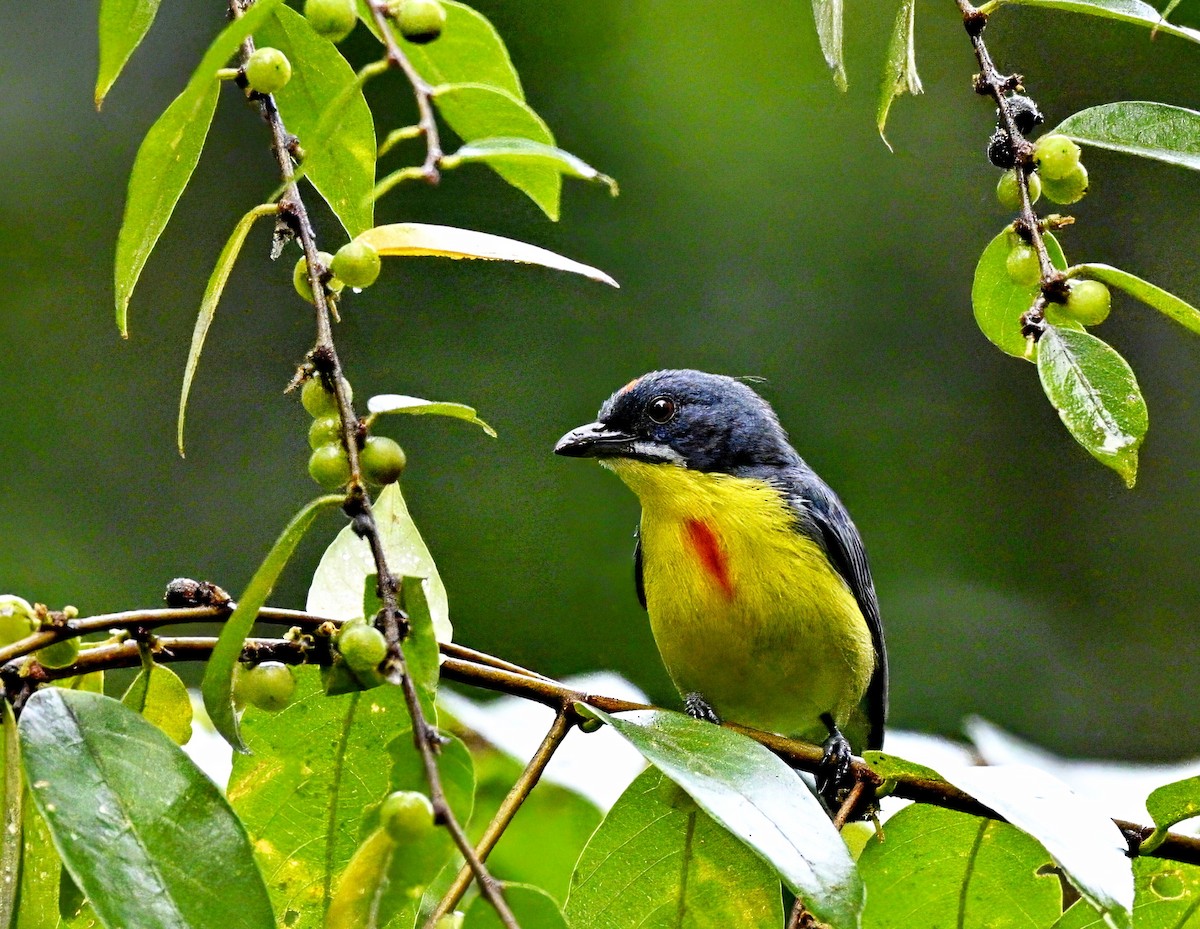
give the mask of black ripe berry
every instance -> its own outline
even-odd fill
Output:
[[[1007,103],[1017,129],[1023,134],[1027,134],[1044,121],[1044,117],[1033,100],[1023,95],[1012,95],[1007,99]],[[999,110],[996,114],[999,118]]]
[[[987,148],[987,156],[990,162],[995,166],[1002,169],[1009,169],[1015,167],[1016,159],[1011,139],[1007,131],[998,127],[989,140]]]

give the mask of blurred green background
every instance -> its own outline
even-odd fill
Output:
[[[1163,758],[1196,754],[1200,495],[1200,342],[1123,296],[1100,333],[1131,359],[1150,405],[1152,425],[1134,492],[1072,442],[1042,396],[1033,367],[997,352],[975,328],[968,299],[975,258],[1006,220],[992,193],[997,174],[982,157],[993,110],[969,88],[975,65],[952,0],[918,3],[917,54],[926,94],[893,107],[890,155],[875,132],[873,107],[895,4],[852,2],[847,12],[848,96],[837,93],[819,56],[807,2],[479,2],[507,41],[532,103],[568,149],[621,181],[621,198],[571,182],[557,226],[481,166],[453,172],[438,189],[399,190],[380,204],[378,219],[447,222],[525,239],[610,271],[622,290],[539,269],[425,260],[389,261],[380,285],[347,301],[337,336],[358,398],[388,391],[472,403],[501,433],[497,441],[455,420],[396,417],[384,426],[410,453],[405,492],[445,577],[459,640],[558,676],[594,667],[619,670],[664,702],[674,699],[632,589],[630,559],[637,501],[611,474],[550,455],[557,437],[592,417],[608,393],[649,368],[685,366],[759,377],[798,448],[846,500],[866,541],[876,575],[893,665],[893,723],[952,734],[975,712],[1061,753]],[[174,452],[174,410],[191,327],[208,272],[237,217],[273,189],[266,130],[231,88],[223,98],[202,162],[133,298],[129,343],[113,327],[111,263],[128,174],[141,136],[180,88],[223,18],[220,0],[171,0],[99,115],[92,106],[96,3],[5,4],[0,11],[0,345],[0,458],[0,589],[86,613],[157,604],[167,579],[188,574],[240,590],[285,521],[315,491],[305,472],[307,415],[281,390],[312,340],[312,320],[290,287],[292,255],[272,266],[265,227],[256,228],[223,299],[193,394],[186,461]],[[1000,67],[1021,71],[1052,124],[1086,105],[1146,98],[1200,108],[1200,47],[1090,18],[1005,8],[986,33]],[[1089,150],[1092,193],[1074,211],[1080,223],[1060,236],[1070,259],[1112,262],[1196,302],[1200,177],[1180,169]],[[338,523],[322,521],[272,600],[302,606],[307,577]],[[411,93],[394,78],[372,87],[371,102],[389,127],[411,122]],[[372,43],[361,28],[344,50],[361,63]],[[320,214],[324,246],[340,244],[332,220]]]

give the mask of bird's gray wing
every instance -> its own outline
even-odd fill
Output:
[[[643,556],[639,530],[635,529],[634,572],[634,580],[637,597],[643,609],[646,609],[646,600],[643,576]]]

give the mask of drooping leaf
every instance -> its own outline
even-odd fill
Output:
[[[877,125],[881,137],[890,150],[891,146],[884,132],[890,108],[897,97],[905,93],[916,95],[924,92],[916,66],[914,46],[915,12],[915,0],[901,0],[886,56],[877,111]]]
[[[1074,266],[1068,272],[1068,276],[1090,278],[1120,289],[1183,326],[1193,333],[1200,334],[1200,311],[1176,296],[1136,276],[1106,264],[1088,263]]]
[[[34,803],[46,821],[63,862],[106,926],[153,926],[168,929],[194,929],[207,926],[252,929],[273,929],[275,923],[267,893],[254,861],[245,830],[216,787],[164,733],[117,701],[97,694],[49,688],[35,693],[25,706],[19,726],[23,760]]]
[[[97,109],[101,107],[104,99],[132,54],[146,35],[157,13],[161,0],[102,0],[100,6],[98,32],[99,40],[99,65],[94,98]]]
[[[1156,102],[1140,101],[1123,101],[1092,107],[1073,114],[1056,127],[1052,132],[1064,134],[1083,144],[1157,160],[1200,171],[1200,112]]]
[[[305,150],[304,175],[323,197],[351,237],[373,226],[373,204],[369,196],[375,181],[376,140],[373,117],[360,88],[356,89],[357,75],[334,44],[314,32],[306,17],[284,5],[276,9],[257,34],[260,43],[279,48],[294,62],[299,62],[286,86],[273,95],[288,131],[297,136]],[[336,122],[327,144],[315,139],[322,117],[331,106],[336,106]]]
[[[1036,357],[1036,344],[1032,356],[1025,355],[1030,344],[1021,331],[1021,316],[1030,309],[1038,293],[1038,284],[1025,285],[1015,282],[1008,273],[1006,263],[1008,255],[1019,240],[1010,228],[1006,228],[993,239],[984,250],[976,267],[972,290],[972,303],[976,321],[983,334],[1003,351],[1012,356],[1032,360]],[[1044,237],[1052,265],[1060,270],[1066,270],[1066,260],[1056,239],[1048,232]],[[1054,304],[1047,309],[1047,319],[1058,327],[1082,330],[1082,326],[1060,312]]]
[[[275,205],[266,204],[253,208],[241,218],[222,250],[208,281],[194,328],[182,384],[177,423],[177,446],[182,457],[184,450],[184,433],[186,409],[191,387],[198,365],[200,356],[220,298],[245,240],[254,222],[261,216],[275,214]]]
[[[186,744],[191,737],[193,713],[191,699],[186,686],[175,672],[163,665],[151,664],[148,668],[144,667],[135,678],[122,698],[122,703],[148,720],[159,728],[178,745]]]
[[[496,437],[495,430],[478,417],[475,409],[464,404],[449,402],[430,401],[405,395],[386,394],[373,396],[368,401],[367,408],[371,414],[402,413],[417,415],[436,415],[458,418],[479,426],[491,437]]]
[[[235,53],[243,40],[254,31],[282,0],[259,0],[240,17],[227,25],[209,47],[185,88],[150,129],[140,147],[131,173],[123,219],[118,237],[114,275],[117,325],[123,337],[128,337],[127,312],[133,290],[149,256],[163,231],[198,162],[215,109],[220,87],[217,72]]]
[[[1099,461],[1118,472],[1131,489],[1136,481],[1139,448],[1148,430],[1147,408],[1132,369],[1115,350],[1091,334],[1050,325],[1039,340],[1038,371],[1044,391],[1073,437]]]
[[[647,769],[626,789],[591,838],[577,864],[565,910],[572,927],[604,927],[608,929],[777,929],[784,921],[778,884],[771,868],[699,808],[678,786],[654,768]]]
[[[533,885],[508,883],[503,888],[504,897],[522,929],[568,929],[566,920],[556,901],[542,889]],[[467,908],[462,929],[504,929],[503,924],[495,910],[486,899],[479,895]]]
[[[205,707],[216,729],[237,752],[245,752],[246,748],[240,736],[232,698],[233,676],[246,639],[277,580],[303,536],[322,510],[340,505],[345,501],[342,495],[326,495],[309,502],[286,526],[251,579],[232,613],[223,626],[206,668],[201,687]]]
[[[615,287],[619,286],[614,279],[601,270],[579,263],[542,248],[512,239],[454,227],[417,223],[398,223],[376,227],[359,236],[358,240],[371,245],[381,256],[429,256],[463,259],[497,260],[533,264],[581,275]]]
[[[970,794],[1005,818],[1010,823],[1038,840],[1078,891],[1107,916],[1112,929],[1132,929],[1130,913],[1134,900],[1133,878],[1124,837],[1112,820],[1046,772],[1027,765],[1008,765],[945,768],[942,773],[952,784]]]
[[[1140,0],[999,0],[1001,5],[1017,5],[1050,8],[1105,18],[1146,27],[1195,42],[1200,43],[1200,31],[1164,22],[1157,10],[1152,6]]]
[[[483,163],[494,166],[504,164],[533,164],[546,165],[566,176],[606,185],[614,197],[620,192],[615,179],[601,173],[574,155],[559,148],[529,139],[500,137],[479,139],[461,146],[453,155],[444,156],[441,163],[442,169],[449,170],[463,163]]]
[[[0,716],[0,737],[3,741],[0,751],[0,781],[3,785],[3,816],[0,825],[3,829],[0,839],[0,929],[9,929],[14,925],[20,888],[25,786],[23,781],[17,727],[10,702],[5,698]]]
[[[553,147],[556,141],[548,126],[525,102],[507,91],[483,84],[455,83],[436,85],[433,90],[434,103],[447,124],[466,142],[497,137],[529,139]],[[490,164],[491,168],[510,184],[525,193],[553,221],[559,218],[562,179],[559,168],[543,163],[509,161]]]
[[[846,846],[818,800],[790,767],[760,744],[739,733],[673,712],[654,710],[607,714],[588,706],[586,710],[604,720],[685,791],[708,813],[771,865],[818,920],[836,929],[858,926],[863,904],[863,887]]]
[[[832,71],[835,84],[842,92],[848,91],[848,84],[844,65],[843,42],[843,0],[812,0],[814,15],[818,37],[824,58]]]
[[[450,620],[446,592],[433,560],[408,510],[398,483],[384,487],[372,506],[390,570],[398,577],[423,578],[424,591],[437,641],[451,642],[453,630]],[[306,609],[313,614],[345,621],[361,616],[364,584],[367,577],[377,571],[368,543],[354,534],[352,527],[346,526],[325,552],[316,570],[308,594]]]
[[[923,804],[913,804],[886,820],[884,841],[868,840],[857,863],[868,893],[863,919],[864,929],[897,929],[914,926],[955,926],[961,929],[1044,929],[1062,912],[1062,893],[1058,877],[1048,870],[1050,856],[1035,839],[1008,824]]]
[[[1200,929],[1200,868],[1176,862],[1146,857],[1138,857],[1133,860],[1135,899],[1133,910],[1134,923],[1137,929]],[[1085,900],[1081,899],[1071,906],[1054,925],[1052,929],[1109,929],[1102,915]]]
[[[1200,776],[1195,776],[1158,787],[1147,796],[1146,807],[1155,825],[1155,832],[1141,843],[1141,851],[1147,854],[1159,846],[1165,838],[1168,830],[1176,824],[1200,815]]]

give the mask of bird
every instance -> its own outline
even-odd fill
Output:
[[[635,590],[649,621],[660,655],[689,715],[714,722],[729,721],[787,736],[820,741],[824,749],[817,790],[830,801],[847,775],[853,748],[842,731],[855,715],[865,711],[867,749],[881,748],[888,707],[888,666],[878,603],[863,540],[838,496],[795,451],[770,404],[740,379],[688,369],[652,371],[627,383],[602,404],[596,421],[567,432],[553,449],[557,455],[594,459],[617,475],[641,500],[634,555]]]

